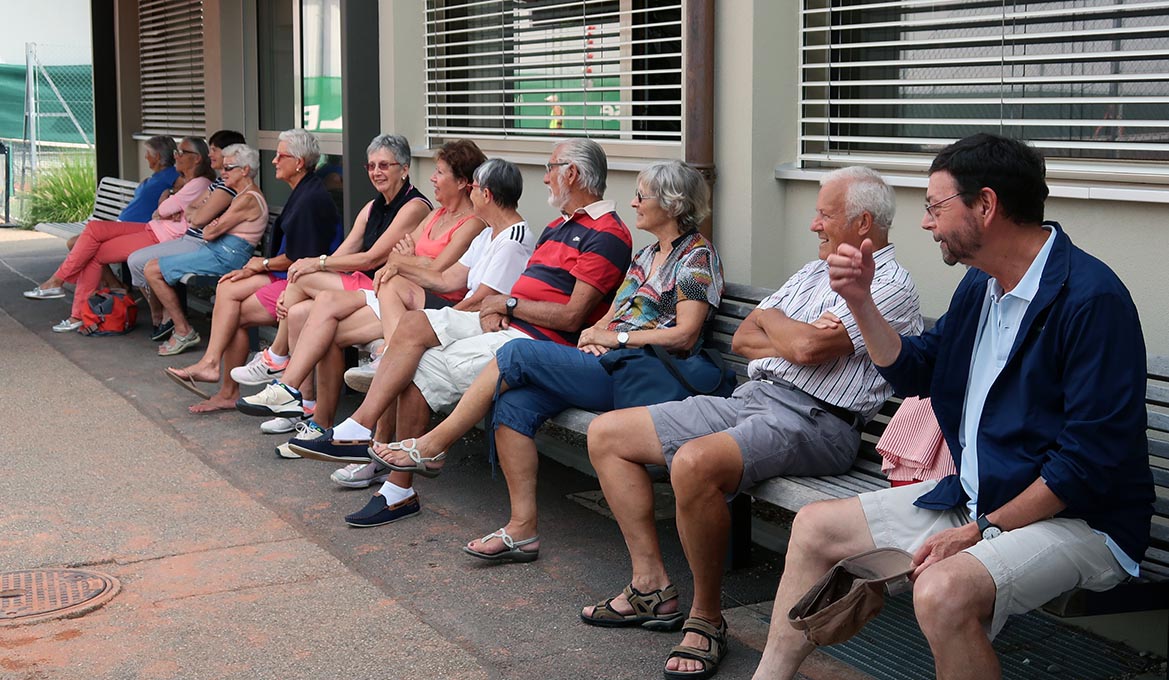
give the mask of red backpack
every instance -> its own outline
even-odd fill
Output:
[[[77,331],[84,335],[118,335],[128,333],[136,326],[138,309],[135,301],[123,291],[112,291],[106,287],[96,291],[88,300],[88,307],[82,311],[82,325]]]

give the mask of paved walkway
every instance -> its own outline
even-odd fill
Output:
[[[627,558],[616,524],[566,499],[568,493],[596,488],[596,481],[550,462],[541,467],[543,558],[530,565],[483,565],[461,555],[458,545],[505,522],[505,487],[486,464],[481,436],[458,446],[441,479],[419,483],[424,510],[418,518],[372,530],[349,529],[339,517],[364,505],[368,492],[343,490],[328,483],[329,466],[311,461],[282,461],[271,454],[277,439],[258,434],[258,421],[232,412],[194,418],[184,411],[190,396],[161,377],[161,368],[186,361],[156,357],[142,330],[120,339],[50,334],[49,326],[68,312],[67,300],[29,302],[19,293],[47,276],[65,254],[62,240],[0,229],[0,462],[4,470],[0,524],[0,570],[83,565],[119,578],[124,589],[110,604],[81,618],[0,630],[0,678],[550,678],[659,678],[661,663],[678,637],[641,631],[611,631],[584,626],[575,617],[578,607],[619,591],[628,578]],[[775,556],[764,553],[754,568],[729,575],[726,590],[733,649],[719,678],[750,678],[767,631],[762,621],[779,572]],[[670,521],[660,524],[669,568],[689,601],[688,573]],[[809,677],[861,677],[824,657],[808,669]]]

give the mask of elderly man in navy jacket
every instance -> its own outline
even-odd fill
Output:
[[[1106,265],[1074,246],[1058,223],[1042,221],[1047,190],[1043,157],[1022,142],[980,133],[944,148],[931,166],[922,225],[939,242],[944,262],[970,266],[938,325],[921,337],[901,337],[878,314],[868,290],[873,268],[871,245],[841,246],[829,259],[833,288],[844,298],[863,335],[873,362],[899,394],[929,396],[959,473],[941,480],[806,506],[796,518],[767,646],[755,677],[791,678],[813,646],[785,621],[794,602],[839,559],[878,546],[900,547],[914,553],[914,609],[935,658],[937,678],[1000,678],[1000,666],[990,643],[1009,615],[1026,612],[1076,586],[1103,591],[1136,574],[1147,545],[1154,494],[1145,438],[1145,349],[1137,312],[1126,287]]]

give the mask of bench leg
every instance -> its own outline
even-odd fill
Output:
[[[731,517],[731,529],[728,564],[732,570],[745,568],[750,565],[752,544],[751,535],[751,497],[746,494],[739,494],[728,504]]]

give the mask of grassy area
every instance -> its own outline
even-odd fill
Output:
[[[94,160],[92,154],[64,156],[61,163],[55,167],[39,170],[31,188],[20,196],[21,214],[17,216],[24,228],[32,229],[37,224],[48,222],[67,222],[82,221],[91,214],[96,188],[96,174]]]

